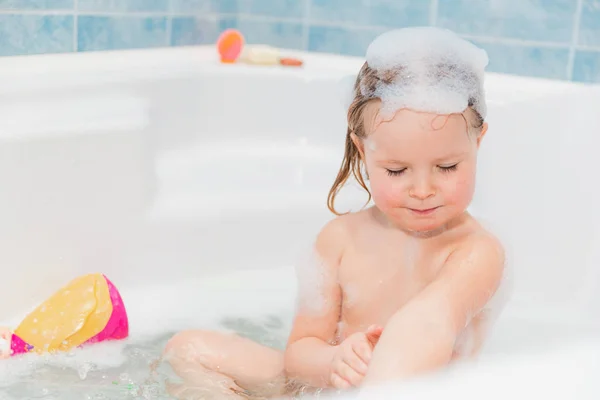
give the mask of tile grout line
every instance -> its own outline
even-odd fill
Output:
[[[575,11],[574,20],[573,31],[571,40],[571,44],[569,50],[568,60],[566,70],[568,81],[572,80],[573,75],[575,55],[579,39],[579,31],[580,29],[583,6],[583,0],[577,0],[576,13]]]
[[[166,46],[171,48],[172,36],[173,14],[173,1],[169,0],[168,5],[168,12],[166,22],[166,35],[167,33],[166,42]]]
[[[600,46],[594,46],[582,45],[578,45],[574,47],[576,50],[592,52],[600,52]]]
[[[0,15],[57,15],[68,16],[73,15],[73,9],[67,9],[45,10],[28,10],[6,9],[0,10]]]
[[[545,48],[564,49],[569,48],[570,44],[569,43],[551,42],[543,42],[539,41],[518,39],[502,37],[479,36],[475,35],[465,34],[458,34],[463,38],[471,40],[475,40],[486,43],[493,44],[498,44],[513,45],[527,47],[538,47]]]
[[[303,20],[303,27],[302,48],[305,52],[306,51],[308,50],[309,40],[310,22],[311,4],[312,0],[305,0],[305,5],[304,10],[305,14]]]
[[[82,14],[92,16],[124,16],[147,17],[157,17],[169,15],[169,12],[161,11],[154,11],[156,12],[148,11],[145,12],[141,11],[126,12],[112,11],[84,11],[79,13]],[[23,15],[46,16],[66,16],[73,15],[73,9],[58,9],[54,10],[0,10],[0,15]],[[193,13],[177,13],[183,16],[191,16],[196,15]]]
[[[73,19],[73,52],[78,52],[78,28],[79,30],[78,21],[78,1],[80,0],[74,0]]]
[[[439,0],[431,0],[429,14],[429,25],[432,26],[437,26],[437,16],[438,12]]]

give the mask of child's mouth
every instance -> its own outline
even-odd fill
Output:
[[[440,207],[432,207],[434,208],[422,209],[415,209],[409,208],[410,211],[417,215],[422,216],[426,216],[431,214]]]

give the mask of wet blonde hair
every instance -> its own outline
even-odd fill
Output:
[[[327,205],[330,211],[339,216],[347,213],[339,213],[335,208],[335,200],[337,195],[349,178],[353,176],[368,195],[367,205],[371,199],[371,194],[365,183],[362,171],[363,164],[359,150],[351,139],[353,134],[362,141],[368,136],[365,128],[364,113],[367,104],[380,99],[373,94],[378,84],[392,84],[397,77],[402,73],[402,69],[378,71],[369,67],[366,61],[359,72],[354,84],[353,99],[348,109],[347,118],[348,124],[345,142],[345,152],[340,169],[328,195]],[[479,134],[484,124],[484,120],[480,113],[473,108],[475,99],[469,99],[467,109],[461,114],[465,120],[469,132]],[[446,75],[456,66],[448,64],[439,64],[436,71],[441,78]]]

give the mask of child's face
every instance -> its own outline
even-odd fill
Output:
[[[379,209],[395,224],[409,231],[425,232],[437,229],[464,212],[472,199],[475,184],[477,148],[485,130],[479,138],[469,135],[463,116],[455,114],[450,116],[401,110],[391,120],[383,121],[378,115],[379,102],[368,105],[365,111],[365,126],[367,138],[362,144],[358,143],[367,169],[373,200]]]

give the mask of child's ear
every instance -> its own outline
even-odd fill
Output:
[[[488,123],[486,122],[484,122],[482,126],[481,131],[478,136],[477,139],[477,146],[479,149],[480,144],[488,129]]]
[[[353,133],[351,133],[351,140],[352,140],[360,155],[361,159],[364,163],[365,160],[364,153],[364,145],[363,141],[359,138]]]

